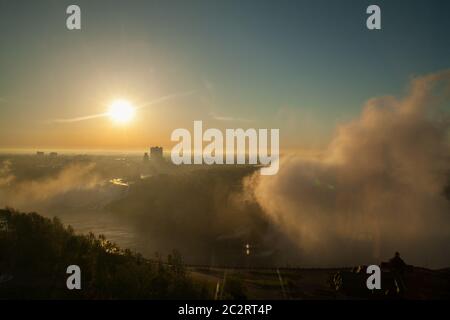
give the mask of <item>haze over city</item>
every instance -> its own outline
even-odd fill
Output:
[[[71,225],[77,233],[103,234],[119,246],[138,252],[146,259],[163,256],[182,257],[187,266],[238,268],[342,268],[386,262],[398,251],[410,265],[433,269],[450,267],[450,80],[449,3],[445,1],[378,1],[382,14],[382,29],[369,31],[366,25],[368,1],[326,1],[322,0],[240,1],[173,0],[165,1],[77,1],[82,17],[80,30],[67,30],[65,22],[70,1],[0,1],[0,205],[8,218],[19,212],[35,212],[44,217],[58,217],[63,225]],[[205,132],[210,127],[224,140],[214,154],[226,157],[226,129],[254,129],[261,150],[261,132],[279,135],[279,141],[267,139],[273,162],[262,162],[260,153],[254,162],[206,162],[174,161],[171,151],[178,142],[170,138],[177,128],[192,133],[192,154],[195,160],[195,125],[201,123]],[[195,277],[204,277],[207,272],[189,269]],[[241,159],[251,159],[252,153],[247,149]],[[14,274],[13,262],[5,267]],[[222,276],[207,274],[219,282]],[[260,174],[272,168],[271,175]]]

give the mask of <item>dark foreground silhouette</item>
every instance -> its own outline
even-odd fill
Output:
[[[76,234],[71,227],[64,227],[57,218],[51,220],[34,213],[25,214],[6,209],[0,211],[0,299],[446,299],[450,298],[450,269],[432,270],[410,266],[403,261],[398,253],[389,262],[381,263],[382,277],[382,290],[368,290],[366,286],[367,274],[365,265],[353,268],[315,269],[285,268],[236,268],[201,266],[187,266],[183,264],[180,254],[175,251],[165,259],[157,255],[155,259],[147,259],[137,253],[122,249],[101,236]],[[82,278],[82,290],[67,290],[66,281],[69,276],[66,272],[69,265],[77,265],[81,268]]]
[[[164,261],[160,256],[153,260],[144,259],[140,254],[121,249],[101,236],[90,235],[77,235],[71,227],[64,227],[57,218],[51,220],[34,213],[27,214],[15,212],[11,210],[0,210],[0,299],[7,299],[156,299],[188,299],[206,298],[208,295],[201,283],[197,283],[189,277],[182,263],[180,255],[175,252]],[[67,290],[66,281],[69,276],[66,272],[68,265],[77,265],[81,268],[82,278],[82,290]]]

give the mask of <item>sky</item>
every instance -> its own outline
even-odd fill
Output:
[[[228,128],[280,128],[281,149],[316,149],[327,144],[337,125],[358,115],[368,99],[388,95],[403,96],[411,78],[448,69],[450,65],[449,19],[450,1],[374,1],[354,0],[330,1],[317,0],[275,1],[201,1],[195,0],[133,1],[44,1],[0,0],[0,149],[61,149],[144,150],[153,145],[171,146],[170,135],[175,128],[192,128],[194,120],[203,120],[205,127]],[[140,107],[133,122],[120,126],[103,117],[71,122],[60,122],[55,119],[70,119],[105,113],[112,101],[118,98],[126,99]],[[75,3],[81,7],[82,30],[70,31],[66,29],[66,6]],[[382,14],[382,30],[369,31],[366,27],[366,7],[375,3],[380,6]]]

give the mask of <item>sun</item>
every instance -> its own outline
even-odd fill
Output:
[[[129,101],[125,100],[116,100],[111,103],[111,104],[108,111],[108,115],[113,122],[120,124],[124,124],[128,123],[134,118],[135,114],[135,109]]]

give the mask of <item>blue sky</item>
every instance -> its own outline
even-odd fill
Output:
[[[66,127],[43,124],[49,119],[94,114],[102,111],[109,99],[116,95],[126,96],[137,103],[143,103],[164,95],[191,90],[197,92],[194,96],[177,99],[142,116],[141,125],[127,131],[129,138],[104,146],[122,148],[128,145],[138,149],[144,140],[156,143],[179,125],[188,125],[188,120],[206,120],[210,117],[237,119],[230,126],[249,126],[238,119],[251,119],[252,126],[283,127],[283,110],[298,120],[299,134],[303,144],[324,143],[338,122],[351,118],[359,113],[365,101],[374,96],[403,94],[411,77],[450,68],[450,1],[369,1],[353,0],[331,1],[242,1],[190,1],[44,1],[0,0],[0,143],[0,147],[102,147],[105,137],[84,143],[93,130],[107,124],[93,123]],[[82,31],[68,31],[65,27],[65,8],[72,3],[78,4],[82,11]],[[366,7],[377,3],[382,9],[382,31],[369,31],[366,27]],[[65,136],[67,143],[54,136]],[[77,135],[82,137],[79,143],[75,143]]]

